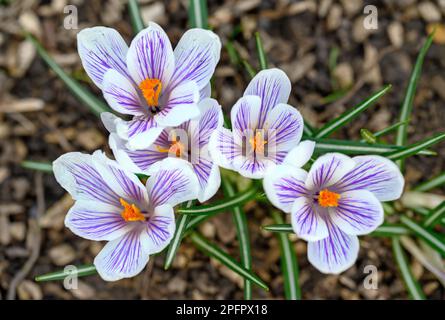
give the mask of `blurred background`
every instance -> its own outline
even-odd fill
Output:
[[[24,38],[24,30],[34,35],[63,69],[101,97],[100,91],[90,82],[81,65],[76,46],[76,34],[83,28],[100,25],[116,28],[128,42],[133,37],[126,0],[72,0],[0,0],[0,298],[15,297],[22,299],[243,299],[242,279],[230,270],[197,251],[190,242],[184,241],[170,270],[163,270],[164,256],[157,256],[141,274],[134,278],[106,284],[97,275],[79,279],[79,290],[65,290],[61,282],[35,283],[33,279],[36,275],[60,269],[65,265],[91,263],[102,247],[101,243],[84,240],[72,234],[63,224],[65,214],[73,201],[56,182],[52,175],[21,168],[20,162],[26,159],[51,162],[63,153],[74,151],[92,152],[97,149],[107,149],[107,132],[95,115],[74,97],[37,54],[32,44]],[[244,59],[257,69],[254,33],[260,31],[270,66],[280,67],[289,75],[293,85],[290,104],[299,108],[305,119],[314,126],[319,126],[356,104],[386,84],[393,84],[392,90],[361,116],[334,136],[338,138],[360,139],[359,129],[365,128],[375,132],[397,122],[397,116],[415,58],[429,31],[437,27],[434,42],[427,55],[415,98],[413,115],[410,124],[409,139],[412,143],[445,129],[445,1],[404,0],[390,1],[341,1],[329,0],[311,1],[209,0],[209,25],[222,39],[223,49],[214,79],[216,91],[214,95],[227,112],[242,94],[250,78],[244,69],[234,63],[226,49],[227,42]],[[292,237],[300,267],[300,281],[303,299],[399,299],[408,297],[393,260],[390,240],[362,236],[360,255],[356,265],[340,275],[322,275],[307,262],[305,242]],[[254,271],[271,286],[268,293],[254,286],[254,297],[261,299],[283,299],[283,284],[280,267],[279,243],[276,235],[261,230],[260,226],[273,223],[267,210],[258,203],[249,203],[245,206],[250,228]],[[161,25],[175,45],[187,27],[187,0],[158,1],[142,0],[140,4],[144,22],[154,21]],[[231,216],[228,212],[211,219],[200,227],[202,234],[224,248],[234,257],[239,257],[235,231]],[[408,187],[433,176],[445,170],[445,143],[434,148],[440,154],[436,157],[412,157],[407,162],[406,178]],[[445,299],[444,287],[415,260],[410,260],[412,271],[429,299]],[[376,265],[380,282],[377,290],[365,290],[362,283],[366,276],[363,270],[365,265]],[[365,29],[363,23],[366,16],[363,11],[367,4],[374,4],[378,10],[378,29]],[[78,16],[78,29],[65,29],[66,5],[76,5]],[[391,134],[385,140],[393,143]]]

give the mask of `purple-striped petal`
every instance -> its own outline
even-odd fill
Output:
[[[381,201],[392,201],[400,198],[404,187],[404,179],[399,169],[392,161],[380,156],[359,156],[352,158],[356,164],[353,170],[346,174],[335,186],[342,192],[363,189],[370,191]]]
[[[233,163],[242,160],[242,148],[240,145],[236,144],[231,131],[227,129],[222,127],[214,131],[211,136],[209,142],[209,152],[211,156],[213,161],[221,167],[229,169],[233,169]]]
[[[328,219],[326,222],[330,236],[322,240],[312,242],[308,242],[308,259],[311,264],[320,271],[324,273],[328,273],[337,274],[342,272],[351,267],[355,262],[357,258],[359,249],[359,242],[357,236],[347,234],[340,229]]]
[[[314,151],[315,146],[315,142],[307,140],[301,142],[295,147],[288,152],[283,160],[283,164],[289,165],[294,167],[299,168],[303,167],[310,159]]]
[[[233,166],[234,170],[238,172],[241,175],[247,178],[254,179],[260,179],[264,178],[265,172],[270,168],[275,166],[276,164],[273,159],[273,158],[261,156],[254,153],[252,153],[245,156],[241,157],[237,159],[233,162]]]
[[[327,225],[323,218],[327,212],[323,211],[326,209],[318,207],[312,198],[304,197],[298,197],[292,205],[291,219],[293,230],[299,237],[307,241],[316,241],[324,239],[329,236]]]
[[[175,158],[168,158],[163,160],[158,171],[149,178],[147,182],[147,189],[151,205],[154,207],[166,204],[173,206],[189,200],[196,199],[199,191],[199,184],[190,164],[184,160]]]
[[[264,127],[267,131],[267,144],[269,148],[272,148],[278,151],[288,151],[297,145],[301,139],[303,131],[303,119],[298,110],[291,106],[286,104],[278,104],[270,111],[265,120]]]
[[[305,182],[307,175],[306,171],[286,165],[278,165],[266,171],[263,183],[264,190],[270,202],[276,207],[287,213],[291,213],[292,206],[297,198],[307,195],[308,192],[305,187]]]
[[[146,222],[146,226],[145,231],[143,234],[143,240],[146,244],[148,248],[148,254],[154,254],[160,252],[169,244],[174,234],[176,225],[175,224],[174,211],[172,206],[165,204],[167,205],[162,205],[155,208],[153,214]]]
[[[199,183],[199,190],[198,199],[201,203],[206,201],[216,194],[220,186],[221,181],[219,168],[217,164],[213,163],[208,157],[200,157],[196,163],[192,163],[193,169],[198,179]]]
[[[262,127],[268,114],[274,107],[280,103],[287,103],[291,90],[291,84],[289,79],[285,73],[281,70],[277,68],[260,71],[250,82],[243,95],[255,95],[261,97],[261,108],[259,122],[259,127]]]
[[[110,106],[116,111],[123,114],[136,115],[146,115],[148,110],[145,110],[138,94],[133,84],[124,76],[115,70],[111,69],[105,73],[103,81],[103,91],[104,97]]]
[[[126,58],[128,47],[121,35],[114,29],[103,27],[85,28],[77,34],[77,39],[78,51],[84,68],[88,75],[99,88],[102,88],[103,77],[109,69],[113,69],[125,76],[129,78],[126,63]]]
[[[126,170],[115,161],[107,158],[103,152],[99,150],[93,153],[92,158],[93,164],[101,176],[119,197],[138,206],[143,206],[148,204],[148,199],[145,186],[140,181],[134,174]]]
[[[175,66],[174,56],[172,47],[167,35],[160,26],[155,23],[150,22],[148,27],[139,32],[130,45],[126,60],[127,62],[128,69],[136,85],[140,85],[140,83],[146,79],[157,79],[161,81],[162,86],[162,90],[166,89],[173,73]]]
[[[255,129],[263,129],[258,126],[258,120],[260,116],[261,102],[260,98],[257,96],[244,96],[238,100],[231,110],[231,116],[232,128],[234,135],[236,143],[240,145],[245,144],[252,136],[256,134]]]
[[[384,216],[383,207],[377,198],[370,192],[366,190],[356,190],[342,193],[338,203],[338,206],[329,208],[330,215],[334,223],[347,234],[354,235],[362,235],[370,233],[383,223]]]
[[[90,240],[101,241],[110,241],[118,238],[130,231],[132,227],[132,225],[126,222],[121,215],[122,208],[99,202],[80,200],[79,199],[69,211],[65,219],[65,226],[69,228],[73,233],[79,236]]]
[[[200,101],[206,98],[210,98],[211,96],[211,84],[210,82],[200,90]]]
[[[192,81],[196,83],[198,87],[198,90],[205,88],[213,74],[215,67],[219,60],[221,44],[218,36],[211,31],[200,29],[190,29],[183,35],[174,51],[176,69],[175,70],[169,86],[172,89],[180,85],[185,82]]]
[[[92,156],[87,154],[83,154],[79,152],[70,152],[61,156],[53,162],[53,170],[56,180],[63,188],[69,192],[73,199],[78,200],[95,201],[100,202],[118,207],[120,206],[119,197],[116,193],[102,177],[94,165],[92,160]]]
[[[211,134],[216,130],[222,127],[224,121],[222,112],[221,107],[216,100],[209,98],[203,99],[205,100],[200,101],[198,106],[200,113],[199,117],[197,119],[190,121],[190,131],[192,146],[202,148],[208,144]]]
[[[169,126],[174,127],[179,125],[189,120],[199,116],[198,101],[199,103],[199,90],[195,82],[190,81],[188,82],[184,82],[174,88],[169,94],[167,100],[164,105],[161,106],[161,111],[154,116],[155,119],[158,124],[165,127]]]
[[[354,161],[350,158],[342,154],[336,153],[329,153],[320,157],[315,161],[310,170],[306,182],[306,186],[308,189],[317,191],[332,185],[338,181],[346,174],[353,169],[355,165]]]
[[[131,231],[120,237],[107,243],[94,260],[94,264],[100,276],[107,281],[116,281],[125,278],[133,277],[140,273],[149,261],[149,244],[147,243],[143,224],[138,223]]]
[[[119,137],[127,141],[127,147],[132,150],[136,150],[146,148],[150,146],[158,137],[161,133],[163,131],[164,127],[158,125],[153,117],[137,116],[129,121],[118,120],[115,122],[116,126],[116,131]]]

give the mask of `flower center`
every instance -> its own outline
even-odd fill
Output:
[[[162,86],[162,82],[158,79],[152,79],[148,78],[144,80],[139,84],[139,87],[151,111],[156,110],[154,111],[159,111],[159,97],[161,92]]]
[[[340,194],[327,190],[329,189],[325,189],[320,191],[318,198],[318,202],[320,206],[325,207],[337,207],[338,205],[338,201],[341,197]]]
[[[125,199],[120,198],[120,202],[124,209],[122,210],[121,215],[124,220],[128,222],[131,221],[145,221],[145,218],[138,207],[134,204],[130,204],[124,200]]]
[[[249,139],[249,142],[254,151],[260,153],[264,153],[264,145],[267,144],[267,140],[264,140],[262,133],[259,131],[257,131],[255,135]]]
[[[183,144],[178,140],[176,136],[173,136],[173,140],[171,145],[170,148],[163,148],[159,146],[156,146],[157,150],[160,152],[169,153],[173,154],[177,157],[180,158],[184,151],[184,144]]]

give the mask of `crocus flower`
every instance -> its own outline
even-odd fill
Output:
[[[289,97],[291,89],[290,81],[283,71],[276,69],[268,69],[260,72],[253,78],[246,89],[243,97],[239,99],[232,109],[231,114],[232,131],[222,128],[213,133],[208,146],[215,162],[221,166],[238,172],[245,177],[257,179],[262,178],[267,168],[281,163],[292,148],[298,145],[302,136],[303,128],[303,120],[298,110],[286,103]]]
[[[216,100],[209,98],[205,98],[199,102],[200,117],[186,122],[177,127],[171,127],[164,129],[160,135],[150,147],[138,150],[131,150],[126,147],[125,142],[114,133],[110,133],[109,143],[117,160],[125,167],[137,173],[143,173],[150,175],[159,169],[162,160],[169,157],[182,158],[190,163],[199,182],[199,188],[198,201],[204,202],[213,196],[219,188],[220,184],[220,173],[218,165],[213,162],[208,151],[208,143],[211,133],[215,130],[222,127],[223,123],[223,116],[221,107]]]
[[[213,32],[201,29],[190,29],[183,35],[174,51],[166,34],[160,26],[150,22],[148,27],[138,33],[129,47],[116,30],[104,27],[95,27],[82,30],[78,35],[78,51],[87,74],[102,91],[109,105],[117,112],[132,116],[131,121],[125,121],[109,113],[104,113],[102,119],[107,129],[116,132],[123,139],[128,141],[128,147],[132,149],[144,148],[152,144],[165,127],[176,126],[200,114],[196,103],[202,98],[210,96],[210,79],[219,60],[221,45],[219,38]]]
[[[196,198],[198,190],[196,178],[188,163],[179,159],[167,159],[162,162],[158,171],[148,179],[145,187],[136,176],[122,167],[115,161],[108,159],[101,151],[97,151],[91,155],[74,152],[63,155],[53,162],[53,167],[55,176],[60,185],[69,192],[76,201],[66,216],[65,224],[73,233],[86,239],[98,241],[109,241],[93,261],[99,274],[104,280],[113,281],[138,275],[147,263],[150,255],[162,251],[172,239],[175,229],[173,206],[185,201]]]
[[[404,179],[397,166],[389,160],[380,156],[358,156],[353,158],[337,153],[330,153],[320,157],[313,163],[309,173],[293,165],[291,161],[268,170],[263,183],[265,192],[273,205],[290,214],[293,229],[297,235],[308,242],[308,260],[319,270],[324,273],[340,273],[353,265],[357,257],[359,248],[358,235],[368,234],[377,228],[383,221],[384,215],[381,201],[391,201],[400,198],[404,185]]]

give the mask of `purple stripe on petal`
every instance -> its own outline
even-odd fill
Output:
[[[325,209],[318,207],[312,198],[302,197],[298,197],[292,205],[291,220],[293,229],[298,236],[308,241],[315,241],[323,239],[329,235],[327,226],[323,218],[326,214]]]

